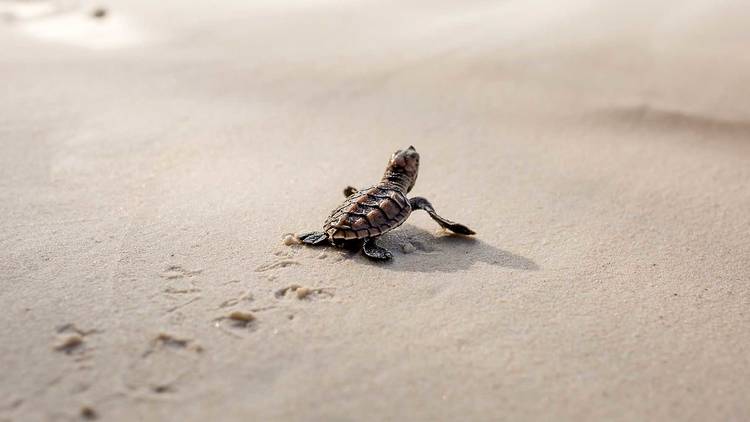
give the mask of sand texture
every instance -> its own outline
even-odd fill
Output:
[[[750,5],[743,0],[570,1],[187,1],[25,2],[0,0],[0,407],[0,421],[302,421],[617,420],[750,421]],[[430,199],[440,214],[477,230],[475,239],[450,236],[421,211],[381,240],[395,257],[383,266],[343,250],[297,246],[285,233],[319,229],[347,185],[363,187],[377,182],[392,151],[411,145],[421,153],[421,170],[413,194]]]

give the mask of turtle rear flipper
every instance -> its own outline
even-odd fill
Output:
[[[377,245],[374,238],[369,238],[364,241],[362,248],[363,253],[369,258],[376,261],[384,261],[392,259],[392,254],[388,250]]]
[[[444,218],[438,215],[429,201],[421,197],[415,197],[410,199],[410,204],[413,210],[419,209],[424,210],[442,227],[458,234],[467,235],[472,235],[477,234],[472,230],[464,225]]]
[[[297,236],[301,242],[306,244],[313,245],[319,245],[325,243],[328,239],[328,234],[321,232],[307,232],[309,233],[304,233]]]

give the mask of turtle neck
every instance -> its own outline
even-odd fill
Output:
[[[402,172],[398,171],[399,172],[388,169],[381,180],[381,184],[386,186],[390,188],[398,190],[405,194],[409,191],[411,186],[413,186],[413,179],[406,174]]]

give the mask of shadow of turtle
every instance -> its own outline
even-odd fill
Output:
[[[455,235],[446,231],[444,235],[436,234],[410,224],[405,224],[400,228],[393,231],[382,237],[378,243],[392,252],[394,256],[394,261],[382,267],[386,269],[398,271],[423,272],[453,272],[469,268],[478,262],[483,262],[488,264],[517,270],[534,271],[539,270],[539,266],[533,261],[524,257],[495,247],[475,237]]]

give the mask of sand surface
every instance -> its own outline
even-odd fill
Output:
[[[1,0],[0,13],[0,421],[99,420],[125,421],[420,420],[750,420],[750,203],[750,6],[743,0],[587,1],[225,1],[215,4],[182,1],[20,2]],[[316,228],[340,201],[345,185],[365,186],[378,180],[391,151],[413,144],[421,154],[421,171],[413,194],[429,198],[441,214],[476,229],[476,240],[449,236],[422,212],[382,240],[396,259],[380,266],[342,251],[283,245],[282,234]],[[92,8],[104,5],[107,15],[95,20]]]

